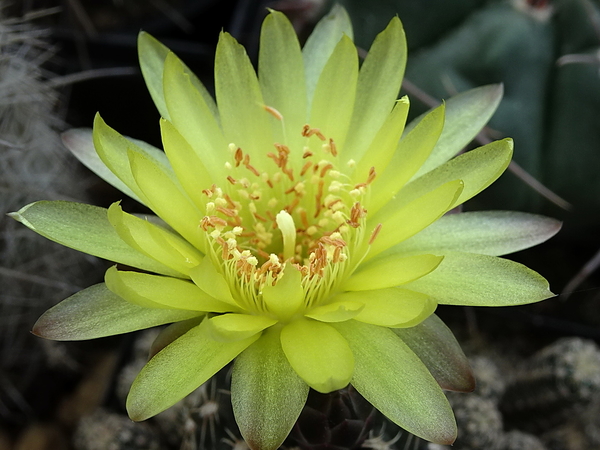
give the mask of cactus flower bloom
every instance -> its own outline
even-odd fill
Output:
[[[163,151],[117,133],[97,115],[93,130],[72,130],[64,135],[66,145],[87,167],[157,214],[141,216],[126,213],[117,202],[107,209],[70,202],[36,202],[11,215],[36,232],[59,243],[119,263],[107,270],[104,282],[83,290],[46,312],[33,327],[36,334],[51,339],[70,340],[96,338],[167,324],[153,345],[153,355],[134,382],[126,405],[132,420],[147,419],[179,401],[233,360],[231,395],[235,416],[243,436],[252,449],[276,449],[285,439],[302,410],[310,388],[326,394],[350,384],[389,419],[418,436],[441,444],[455,440],[456,424],[442,388],[468,391],[474,385],[466,360],[449,331],[434,314],[437,304],[499,306],[533,303],[552,296],[543,277],[520,264],[497,257],[544,241],[558,230],[559,222],[530,214],[507,212],[447,213],[491,184],[508,167],[513,143],[507,138],[454,157],[491,117],[501,97],[501,86],[486,86],[458,95],[405,127],[409,99],[397,99],[406,60],[405,38],[400,21],[395,17],[376,39],[361,66],[346,12],[338,6],[320,22],[302,50],[289,21],[280,12],[270,12],[262,27],[258,76],[243,49],[228,33],[221,33],[215,60],[216,103],[199,81],[173,53],[145,32],[139,35],[139,55],[143,75],[160,115]]]

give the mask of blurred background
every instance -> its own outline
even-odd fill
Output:
[[[102,279],[107,263],[49,242],[4,216],[37,199],[66,199],[108,206],[122,195],[82,167],[61,145],[60,132],[72,127],[90,127],[97,110],[108,123],[122,133],[160,146],[158,114],[145,88],[137,63],[136,38],[140,30],[148,31],[178,54],[211,90],[214,51],[220,30],[226,30],[243,43],[256,62],[260,25],[269,7],[282,11],[290,18],[302,41],[333,4],[328,0],[0,0],[0,311],[0,449],[156,449],[244,448],[227,408],[226,373],[179,405],[167,418],[134,425],[123,414],[123,395],[144,359],[151,333],[76,343],[56,343],[30,336],[31,326],[43,311],[71,294]],[[515,141],[515,164],[494,185],[465,205],[466,210],[497,209],[540,213],[565,221],[560,235],[536,248],[509,256],[544,274],[559,297],[532,306],[506,309],[440,308],[438,313],[456,333],[472,361],[480,382],[476,394],[451,397],[462,432],[455,449],[600,449],[600,278],[595,270],[600,259],[600,2],[591,0],[342,0],[353,22],[355,43],[365,51],[394,14],[404,23],[410,50],[404,90],[411,98],[412,118],[452,95],[480,85],[504,83],[505,96],[495,116],[473,146],[510,135]],[[311,419],[330,429],[350,423],[334,421],[328,410],[351,403],[356,439],[343,446],[324,436],[311,436],[300,426],[287,448],[440,448],[418,441],[357,406],[353,393],[334,399],[314,398]],[[141,211],[136,203],[125,199],[125,210]]]

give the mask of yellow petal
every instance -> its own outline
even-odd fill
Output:
[[[310,310],[311,311],[304,316],[323,322],[337,322],[349,320],[353,318],[360,313],[360,312],[364,307],[364,302],[348,301],[337,301],[325,305],[316,307]]]
[[[363,322],[386,327],[411,327],[426,319],[435,311],[437,304],[433,299],[421,293],[399,288],[389,288],[378,290],[342,293],[334,298],[339,301],[352,301],[363,302],[365,306],[362,310],[354,319]]]
[[[333,139],[338,146],[342,148],[348,131],[356,94],[356,86],[358,75],[358,58],[356,48],[350,38],[344,35],[335,48],[330,58],[324,68],[316,87],[310,115],[309,123],[311,127],[317,128],[328,138]],[[314,146],[315,153],[319,150],[322,143],[313,137],[309,142]]]
[[[93,140],[96,151],[102,161],[131,191],[135,195],[134,199],[139,200],[144,204],[148,205],[147,199],[135,181],[131,169],[128,153],[129,150],[134,150],[143,155],[150,160],[162,170],[170,176],[174,177],[169,164],[168,160],[163,152],[147,144],[143,144],[138,141],[134,142],[130,139],[123,136],[106,124],[99,114],[94,117]]]
[[[376,215],[370,223],[373,224],[382,223],[381,230],[373,242],[366,258],[371,258],[383,251],[417,233],[438,219],[450,209],[462,191],[463,185],[462,180],[455,180],[447,183],[423,195],[400,209],[386,208],[380,211],[380,214]]]
[[[425,254],[406,257],[402,257],[397,255],[393,255],[389,257],[377,259],[359,267],[359,271],[353,274],[342,286],[342,290],[355,291],[362,291],[392,287],[400,285],[417,279],[429,273],[439,265],[444,256],[438,256]]]
[[[385,30],[377,35],[362,65],[358,76],[356,100],[352,117],[347,144],[343,151],[343,157],[344,163],[350,159],[358,160],[385,122],[397,98],[404,73],[406,61],[406,41],[402,25],[398,17],[394,17],[389,23]]]
[[[140,32],[138,36],[138,50],[140,66],[146,85],[159,112],[163,118],[170,120],[169,111],[168,111],[163,90],[163,79],[167,56],[171,53],[168,48],[146,32]],[[202,83],[186,65],[180,62],[184,72],[189,78],[196,91],[200,93],[215,118],[218,118],[218,112],[214,100]]]
[[[159,166],[139,152],[129,151],[128,153],[133,176],[136,182],[147,199],[149,205],[155,213],[197,248],[206,253],[206,242],[203,232],[199,226],[204,214],[200,212],[183,192],[179,185],[164,172]]]
[[[123,212],[118,203],[113,203],[109,208],[107,214],[109,221],[121,239],[133,248],[179,272],[183,277],[188,277],[190,269],[198,265],[202,261],[203,255],[186,241],[177,235],[138,217]]]
[[[270,114],[264,109],[264,103],[255,71],[243,47],[228,33],[223,32],[220,36],[216,51],[215,64],[215,85],[217,102],[221,116],[221,121],[224,135],[228,143],[234,143],[252,158],[253,164],[259,171],[263,171],[268,162],[266,153],[272,150],[274,142],[269,121]]]
[[[334,4],[329,13],[320,20],[307,40],[302,50],[305,68],[308,104],[310,105],[313,99],[315,88],[322,72],[326,64],[339,41],[345,35],[353,40],[353,33],[351,20],[345,8],[338,4]]]
[[[207,200],[207,196],[203,194],[203,190],[210,188],[213,183],[212,177],[200,158],[196,154],[188,143],[171,123],[163,119],[160,121],[162,141],[165,152],[182,187],[198,209],[204,210]]]
[[[397,151],[400,139],[404,130],[406,120],[409,108],[409,104],[408,97],[403,97],[396,103],[394,108],[376,135],[373,141],[369,146],[364,146],[364,155],[357,151],[355,153],[354,159],[359,158],[353,178],[356,183],[364,183],[368,176],[372,166],[377,173],[383,173]],[[344,149],[343,159],[349,159]]]
[[[228,143],[224,138],[223,133],[205,98],[195,87],[191,81],[185,67],[174,54],[169,53],[165,61],[163,86],[166,105],[169,111],[170,121],[200,159],[202,163],[214,177],[226,177],[224,165],[225,160],[224,156],[228,155]]]
[[[105,278],[106,286],[111,291],[131,303],[151,308],[184,309],[184,310],[218,312],[228,312],[233,310],[231,305],[219,301],[207,295],[190,282],[174,278],[147,274],[135,272],[119,271],[113,266],[106,271]]]
[[[508,166],[512,156],[513,140],[508,138],[491,143],[460,155],[444,164],[409,183],[401,190],[394,200],[390,202],[385,206],[394,208],[406,203],[437,186],[452,180],[461,179],[464,183],[464,189],[454,203],[453,207],[460,205],[486,188],[500,176]]]
[[[302,148],[302,137],[300,131],[308,119],[304,65],[301,51],[297,36],[291,24],[282,12],[272,11],[264,20],[261,31],[259,58],[259,80],[261,89],[266,105],[275,108],[283,117],[282,122],[274,117],[270,118],[273,126],[274,141],[283,143],[292,148]],[[301,158],[301,152],[293,152],[291,156]]]
[[[263,300],[269,312],[275,314],[280,320],[284,321],[289,319],[298,312],[304,302],[304,291],[301,284],[301,274],[299,270],[291,264],[287,264],[282,278],[278,280],[274,286],[270,284],[265,285],[262,292]]]
[[[283,328],[281,334],[281,342],[283,350],[291,366],[309,386],[321,393],[327,393],[346,387],[352,376],[354,368],[354,357],[345,339],[332,327],[328,324],[308,319],[299,319],[290,323]]]
[[[225,342],[230,342],[242,340],[251,337],[269,327],[277,323],[277,320],[269,318],[265,316],[259,316],[244,314],[225,314],[211,318],[209,321],[211,335],[215,340]]]
[[[197,266],[190,270],[190,275],[194,283],[203,291],[209,295],[219,300],[233,305],[237,305],[230,291],[229,285],[223,275],[216,270],[215,266],[210,257],[207,257]]]
[[[388,165],[381,169],[379,175],[374,181],[368,214],[373,215],[389,202],[412,177],[426,160],[435,146],[444,126],[444,116],[445,108],[443,104],[424,117],[419,124],[404,136],[398,145],[397,149]]]

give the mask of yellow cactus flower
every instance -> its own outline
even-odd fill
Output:
[[[444,324],[433,314],[438,304],[500,306],[532,303],[552,296],[545,279],[523,265],[497,257],[544,241],[560,228],[557,221],[524,213],[500,212],[447,213],[491,184],[506,168],[512,156],[512,140],[501,140],[454,157],[491,117],[501,97],[501,86],[487,86],[463,93],[405,127],[409,104],[407,97],[397,100],[406,59],[405,35],[398,17],[377,37],[361,66],[346,12],[337,6],[318,25],[302,50],[289,21],[280,12],[270,12],[262,27],[258,77],[243,48],[228,33],[221,33],[215,60],[216,102],[193,74],[173,53],[145,32],[138,37],[142,73],[159,112],[164,151],[121,135],[96,116],[93,130],[73,130],[65,134],[65,144],[87,167],[157,214],[143,218],[124,212],[118,202],[107,209],[69,202],[36,202],[11,215],[38,233],[60,243],[138,270],[111,267],[104,282],[79,292],[43,314],[33,332],[46,338],[66,340],[95,338],[171,323],[156,340],[152,357],[133,383],[126,405],[132,420],[144,420],[172,406],[234,359],[231,393],[235,416],[243,436],[253,449],[275,449],[283,442],[303,408],[310,387],[324,394],[351,385],[391,420],[416,435],[438,443],[452,443],[457,428],[442,389],[470,390],[473,381],[463,354]]]

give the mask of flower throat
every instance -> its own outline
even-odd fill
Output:
[[[276,282],[285,262],[293,263],[300,271],[304,279],[322,278],[334,266],[345,266],[352,252],[358,249],[363,239],[367,211],[363,205],[370,185],[376,175],[373,167],[364,183],[354,184],[348,175],[338,169],[338,151],[334,140],[325,136],[319,129],[304,125],[301,131],[306,143],[302,151],[301,164],[293,164],[292,148],[275,142],[273,151],[266,152],[268,167],[256,167],[247,152],[233,143],[228,146],[232,159],[224,164],[228,174],[222,186],[213,185],[203,191],[206,197],[206,216],[202,219],[201,228],[206,232],[215,257],[224,263],[229,274],[244,278],[247,283],[255,282],[261,285],[269,280]],[[264,108],[281,121],[281,115],[274,108]],[[347,164],[348,169],[353,170],[355,163],[351,159]]]

